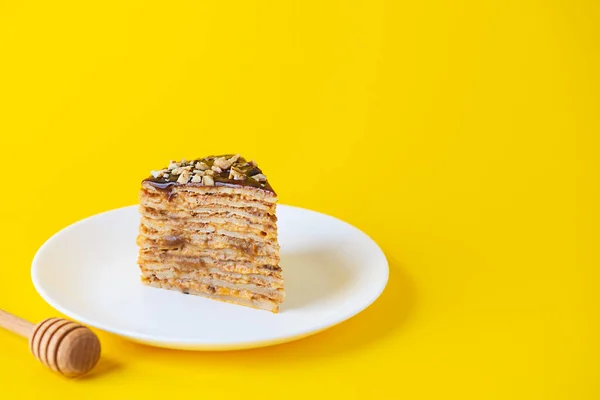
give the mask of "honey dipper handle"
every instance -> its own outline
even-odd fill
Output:
[[[30,337],[32,333],[35,326],[34,324],[9,313],[0,309],[0,326],[12,332],[28,338]]]

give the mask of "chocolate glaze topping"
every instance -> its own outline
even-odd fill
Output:
[[[231,166],[243,174],[243,179],[229,179],[231,167],[221,172],[214,172],[213,178],[215,186],[240,187],[251,187],[267,191],[275,194],[275,192],[267,180],[261,182],[251,177],[262,174],[262,170],[253,162],[249,162],[241,157]],[[165,178],[162,174],[156,177],[151,175],[142,182],[147,182],[157,189],[170,192],[173,187],[189,185],[190,186],[202,186],[202,184],[193,182],[183,183],[177,182],[179,175],[171,173]],[[210,156],[193,160],[187,162],[187,166],[192,162],[194,166],[198,161],[204,163],[210,168],[212,168],[216,159],[221,158],[229,159],[235,155],[232,154],[225,154],[227,155]]]

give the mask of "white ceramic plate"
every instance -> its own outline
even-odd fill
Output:
[[[141,285],[139,274],[136,240],[139,218],[137,206],[126,207],[103,213],[80,221],[58,232],[41,247],[33,260],[32,277],[36,290],[51,306],[71,318],[86,324],[139,342],[162,347],[196,350],[227,350],[265,346],[301,338],[335,325],[355,315],[370,305],[383,291],[388,279],[388,263],[380,248],[366,235],[351,225],[329,216],[300,208],[278,205],[279,240],[281,245],[281,263],[285,280],[286,300],[277,314]]]

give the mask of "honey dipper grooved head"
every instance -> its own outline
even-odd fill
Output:
[[[101,348],[98,338],[90,329],[72,321],[56,318],[49,318],[37,324],[30,339],[30,348],[35,357],[51,369],[67,377],[75,377],[83,375],[91,370],[96,364],[100,358]]]

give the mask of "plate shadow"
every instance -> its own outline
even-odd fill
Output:
[[[280,312],[297,308],[301,308],[309,304],[321,301],[326,298],[335,296],[338,292],[343,290],[350,280],[350,272],[344,266],[345,261],[341,255],[324,248],[301,253],[282,253],[281,258],[286,296],[285,301],[281,306]]]

